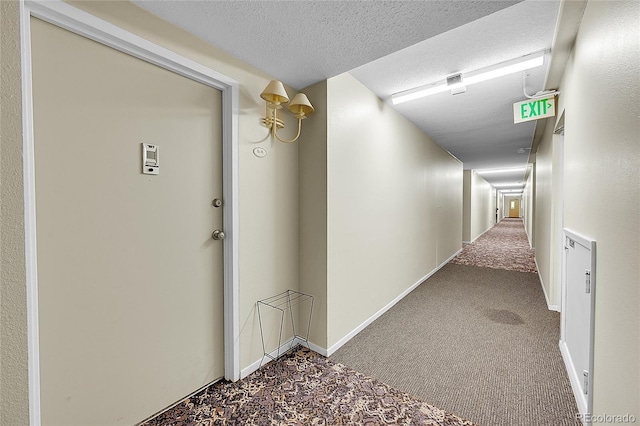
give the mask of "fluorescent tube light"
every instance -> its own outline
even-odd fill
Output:
[[[392,104],[398,104],[440,93],[450,90],[453,86],[447,86],[446,81],[443,83],[436,83],[405,91],[392,95]]]
[[[504,184],[500,184],[492,185],[496,188],[503,188],[508,189],[511,187],[522,187],[525,185],[522,183],[508,183]]]
[[[520,167],[520,168],[498,169],[476,170],[475,171],[476,173],[484,175],[486,174],[490,174],[511,173],[522,172],[526,171],[526,167]]]
[[[544,54],[540,53],[533,57],[524,57],[528,59],[521,61],[522,57],[518,60],[519,62],[512,63],[513,61],[488,68],[484,70],[471,73],[463,76],[463,82],[467,85],[478,83],[503,76],[533,68],[543,65],[544,61]]]
[[[452,85],[447,85],[446,79],[438,82],[393,94],[391,98],[393,104],[395,105],[428,96],[496,78],[517,72],[522,71],[540,66],[544,64],[544,57],[545,51],[528,55],[478,70],[466,73],[462,73],[462,82]]]

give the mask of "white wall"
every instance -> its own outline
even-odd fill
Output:
[[[415,126],[384,103],[348,73],[327,80],[327,193],[315,192],[317,198],[326,197],[327,208],[326,349],[334,348],[362,324],[412,286],[416,284],[461,248],[462,212],[462,164],[439,146]],[[318,282],[315,277],[301,276],[301,282]],[[311,182],[301,179],[301,184],[306,185]],[[301,223],[312,224],[303,217]],[[301,187],[301,193],[307,192],[307,187]],[[315,160],[323,161],[320,154]],[[303,240],[302,247],[308,247]],[[320,294],[323,288],[316,288]]]
[[[494,190],[488,182],[473,170],[464,170],[464,177],[463,228],[463,242],[472,242],[494,225],[495,221],[495,203]]]
[[[531,247],[535,247],[534,231],[535,215],[535,202],[536,198],[535,193],[535,184],[537,176],[535,163],[528,166],[527,177],[521,198],[520,211],[520,215],[523,219],[525,231],[526,233]]]
[[[628,414],[640,418],[640,199],[640,88],[638,71],[640,67],[640,27],[638,23],[640,3],[633,1],[602,2],[590,1],[587,5],[560,89],[559,110],[565,112],[564,215],[565,227],[596,240],[595,317],[593,414]]]

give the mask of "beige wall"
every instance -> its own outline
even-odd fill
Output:
[[[480,174],[472,173],[472,205],[471,238],[475,239],[486,231],[491,228],[494,223],[494,213],[492,193],[492,187]]]
[[[557,280],[555,275],[556,263],[554,259],[563,254],[559,251],[556,227],[556,206],[554,194],[557,189],[557,177],[554,172],[558,165],[553,163],[556,155],[553,139],[559,137],[553,135],[555,117],[546,124],[543,138],[537,149],[535,166],[536,171],[534,211],[535,231],[534,236],[536,252],[536,264],[549,307],[557,310],[560,304],[558,288],[560,284]],[[525,191],[533,191],[533,185],[528,182]]]
[[[433,270],[443,261],[458,251],[461,245],[462,164],[437,145],[415,126],[379,99],[348,73],[328,79],[327,192],[327,243],[328,249],[327,268],[327,340],[330,348],[394,299]]]
[[[528,165],[527,175],[521,198],[520,211],[520,215],[523,219],[525,231],[526,233],[531,247],[535,247],[535,237],[534,232],[536,216],[537,212],[535,208],[536,196],[536,187],[537,171],[536,164],[534,163]]]
[[[470,243],[472,239],[471,237],[472,207],[472,170],[463,170],[463,217],[462,240],[466,243]]]
[[[464,187],[463,191],[464,195],[463,210],[463,241],[468,242],[472,242],[486,231],[492,227],[495,222],[495,203],[494,190],[488,182],[483,177],[471,170],[464,170]]]
[[[133,424],[224,375],[222,243],[211,240],[211,231],[222,226],[222,211],[211,206],[213,196],[222,197],[222,116],[220,91],[163,69],[34,18],[31,19],[38,248],[38,291],[42,421],[48,425]],[[155,143],[160,146],[161,168],[158,177],[140,174],[140,141]],[[98,161],[79,161],[100,152]]]
[[[640,152],[640,88],[638,71],[640,67],[640,38],[638,22],[640,3],[633,1],[602,2],[590,1],[587,6],[561,86],[560,111],[565,111],[564,225],[573,231],[595,239],[597,243],[596,278],[594,396],[594,414],[632,414],[640,419],[640,300],[639,296],[640,270]]]
[[[315,296],[310,341],[322,348],[327,349],[327,200],[327,82],[323,81],[305,89],[305,93],[311,98],[316,109],[313,115],[304,121],[304,132],[299,142],[299,204],[300,291]]]
[[[264,103],[259,97],[270,77],[228,54],[173,26],[128,2],[74,2],[74,4],[97,16],[206,66],[240,82],[239,151],[239,199],[240,221],[239,225],[240,339],[240,368],[244,368],[262,357],[262,350],[256,306],[256,301],[286,290],[298,288],[298,184],[297,144],[286,144],[265,140],[267,129],[258,124],[264,109]],[[252,150],[256,145],[267,149],[267,156],[263,158],[254,157]]]
[[[25,272],[23,204],[22,159],[21,84],[20,73],[19,14],[18,1],[0,1],[0,8],[0,154],[0,414],[0,425],[19,425],[28,424],[27,322]]]
[[[498,221],[502,220],[505,216],[504,209],[504,197],[503,193],[499,192],[498,192],[496,209],[497,207],[498,211]]]
[[[240,284],[240,368],[244,368],[262,357],[258,320],[255,305],[256,301],[285,290],[298,288],[298,150],[296,144],[274,143],[265,139],[268,130],[258,124],[265,105],[258,96],[270,78],[241,61],[127,2],[81,2],[74,5],[123,28],[239,81],[240,88],[239,143],[240,195],[239,276]],[[2,213],[2,365],[2,408],[3,424],[25,424],[27,406],[26,337],[26,317],[22,208],[22,145],[20,127],[18,8],[15,2],[0,2],[2,13]],[[256,146],[264,147],[269,152],[265,158],[256,158],[251,151]]]
[[[497,217],[497,210],[496,210],[498,203],[499,197],[498,197],[496,188],[492,187],[490,191],[491,193],[490,211],[492,223],[493,224],[495,225],[499,220]]]

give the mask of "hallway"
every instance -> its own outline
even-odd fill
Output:
[[[182,398],[188,391],[178,385],[179,375],[166,374],[152,392],[138,392],[137,380],[171,352],[194,356],[191,346],[171,340],[166,333],[129,333],[157,317],[186,340],[199,338],[194,327],[180,327],[170,317],[188,317],[206,302],[203,298],[171,298],[194,273],[182,274],[172,255],[147,263],[146,254],[176,248],[164,233],[183,233],[191,211],[177,197],[161,204],[147,189],[163,182],[188,191],[174,165],[189,152],[183,134],[152,134],[143,140],[128,133],[105,145],[97,136],[119,128],[108,113],[65,129],[47,148],[87,169],[85,174],[35,156],[48,132],[33,130],[51,116],[33,106],[40,92],[36,76],[55,77],[66,60],[48,49],[52,66],[43,67],[34,62],[31,22],[42,21],[112,49],[196,81],[210,80],[222,94],[223,189],[198,200],[206,212],[222,212],[223,227],[209,226],[196,237],[203,247],[223,245],[224,307],[203,316],[224,315],[224,337],[215,343],[224,351],[224,376],[234,384],[258,370],[264,351],[257,301],[291,290],[316,297],[308,339],[313,350],[479,424],[573,424],[574,396],[583,415],[640,419],[640,107],[640,2],[583,0],[456,2],[220,2],[0,0],[1,101],[0,124],[0,311],[0,425],[67,424],[133,424]],[[577,370],[558,355],[559,311],[568,318],[564,238],[567,231],[591,242],[592,265],[572,289],[589,289],[592,316],[583,358],[589,362]],[[535,269],[529,253],[523,256],[522,272],[459,263],[487,260],[476,248],[508,221],[485,233],[514,196],[521,199],[520,214],[535,252]],[[45,392],[51,358],[41,342],[81,336],[59,326],[60,335],[46,335],[46,329],[67,322],[104,342],[103,335],[118,341],[94,356],[62,344],[59,355],[70,362],[62,393]],[[48,237],[69,263],[48,289],[73,282],[78,291],[55,293],[87,313],[46,309],[44,264],[58,264],[40,249]],[[71,221],[66,230],[35,200],[51,182],[35,171],[37,164],[76,184],[97,180],[105,192],[90,186],[61,197],[57,185],[47,192],[51,207]],[[113,257],[127,257],[129,269],[142,277],[129,280],[111,260],[71,240],[82,236],[81,224],[103,236],[90,242],[123,247]],[[156,228],[145,216],[126,233],[118,216],[131,216],[130,204],[177,212]],[[86,85],[87,107],[102,112],[104,88],[89,71],[75,83]],[[142,144],[162,145],[162,174],[148,176],[139,150]],[[187,115],[208,118],[201,107],[184,108],[158,91],[171,105],[168,116],[181,118],[195,132]],[[297,93],[304,93],[315,111],[304,121],[290,110]],[[128,175],[135,184],[119,192],[110,175],[97,169],[118,160],[116,180]],[[263,92],[271,81],[282,83],[288,104],[273,116],[276,93]],[[485,75],[542,58],[542,65],[480,82]],[[149,338],[170,346],[172,351],[151,351],[151,358],[139,356]],[[533,116],[531,105],[539,108],[553,99],[554,116]],[[105,392],[96,373],[119,379],[112,392]],[[100,333],[87,325],[93,323],[121,328],[124,334]],[[66,91],[51,100],[58,113],[70,105]],[[74,204],[107,214],[107,222],[83,214]],[[100,268],[74,258],[73,253],[97,257]],[[78,145],[67,149],[67,131],[77,135]],[[49,417],[46,406],[60,408],[63,418]],[[136,250],[130,242],[139,237],[148,247]],[[624,213],[623,221],[612,219],[612,206]],[[277,336],[278,318],[266,324]],[[117,113],[134,117],[129,104]],[[296,143],[281,143],[293,136],[302,128]],[[500,256],[489,263],[516,263]],[[79,295],[90,297],[97,302],[84,305]],[[153,232],[153,237],[140,238],[142,228]],[[93,54],[80,69],[95,65]],[[85,369],[70,361],[82,356]],[[573,392],[569,391],[565,373],[569,370]],[[408,101],[405,95],[430,94]],[[57,405],[47,394],[65,399]],[[48,220],[55,234],[41,227]],[[119,389],[137,392],[131,398]],[[197,362],[213,363],[208,355]]]
[[[523,220],[519,218],[504,218],[492,228],[489,229],[472,243],[463,245],[463,250],[451,262],[456,264],[467,265],[525,272],[537,272],[535,261],[535,250],[531,248],[523,226]]]
[[[517,244],[512,238],[525,232],[520,219],[503,221],[466,248],[462,254],[435,274],[335,353],[331,359],[389,384],[426,402],[482,425],[574,425],[577,409],[558,347],[560,314],[548,310],[537,274],[504,269],[516,266],[522,268],[522,259],[528,258],[530,249]],[[489,258],[499,262],[491,267],[472,266],[473,259],[486,263]],[[514,265],[508,265],[509,259],[515,259]],[[503,258],[508,251],[512,256]]]

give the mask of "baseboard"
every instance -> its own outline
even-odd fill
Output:
[[[321,348],[315,345],[312,345],[320,350],[317,350],[312,347],[310,348],[326,356],[330,356],[334,353],[341,347],[354,337],[361,331],[386,312],[422,283],[439,270],[461,252],[462,249],[459,250],[423,277],[416,282],[369,318],[362,323],[342,338],[328,349]]]
[[[492,224],[492,226],[491,226],[484,231],[476,237],[471,241],[469,242],[463,241],[463,243],[468,244],[470,244],[474,242],[483,235],[494,227],[497,224]]]
[[[537,258],[534,258],[534,260],[541,285],[548,309],[552,311],[560,312],[559,306],[550,304],[549,298],[544,283],[543,279],[540,272],[540,269],[537,262]]]
[[[306,345],[307,343],[303,340],[297,336],[288,340],[279,347],[270,352],[269,354],[272,358],[276,358],[279,353],[281,355],[286,352],[291,348],[300,344]],[[246,377],[260,368],[260,364],[264,359],[264,366],[273,360],[265,355],[240,371],[240,380]],[[310,347],[311,350],[316,350]]]
[[[534,249],[533,248],[532,240],[527,229],[526,222],[525,224],[523,219],[523,223],[525,231],[530,248]]]
[[[386,312],[422,283],[434,274],[459,254],[463,250],[461,248],[431,271],[412,285],[398,296],[373,315],[358,326],[329,348],[322,347],[310,341],[302,343],[307,346],[312,350],[326,357],[329,357],[361,331]],[[241,370],[241,378],[244,378],[259,369],[262,358],[257,360],[245,368]],[[279,347],[281,354],[287,351],[291,345],[294,339],[290,339]],[[278,353],[278,348],[269,353],[274,358]],[[302,342],[297,336],[295,339],[300,340],[298,343]],[[267,359],[266,364],[272,360]]]
[[[329,356],[328,350],[325,348],[319,346],[311,342],[309,342],[308,345],[309,349],[313,350],[315,352],[327,357]]]

